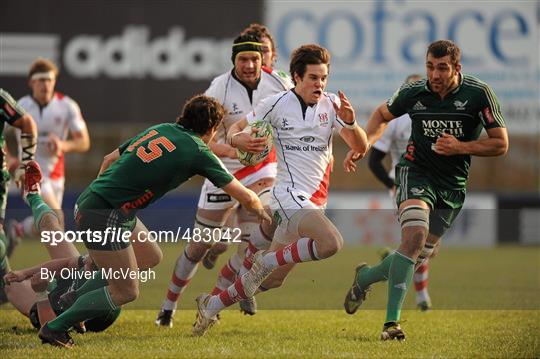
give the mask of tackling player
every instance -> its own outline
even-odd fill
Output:
[[[149,128],[123,144],[117,149],[105,157],[99,175],[79,197],[75,210],[76,225],[94,263],[102,272],[125,273],[130,275],[115,275],[108,278],[97,278],[88,280],[93,289],[78,297],[72,306],[52,321],[47,322],[39,331],[40,340],[55,346],[70,347],[74,344],[67,332],[74,324],[109,313],[124,304],[134,301],[139,296],[139,284],[137,277],[139,263],[131,243],[132,239],[125,240],[124,234],[133,238],[137,211],[154,202],[195,175],[201,175],[210,179],[212,183],[240,202],[244,208],[262,219],[268,219],[256,194],[246,188],[227,171],[219,160],[209,149],[206,144],[212,140],[225,114],[223,106],[213,98],[198,94],[187,101],[181,114],[174,123],[163,123]],[[121,230],[122,236],[104,240],[96,236],[108,232],[111,228]],[[162,256],[160,249],[156,246],[155,261],[143,267],[150,268],[158,264]]]

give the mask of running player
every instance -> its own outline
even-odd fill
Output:
[[[55,346],[70,347],[74,344],[67,331],[74,324],[109,313],[124,304],[134,301],[139,296],[139,284],[136,276],[139,264],[132,244],[137,210],[146,207],[196,174],[209,178],[214,185],[240,202],[245,209],[256,214],[260,219],[268,219],[256,194],[246,188],[227,171],[219,160],[209,149],[206,144],[212,140],[225,114],[223,106],[214,99],[203,95],[197,95],[186,102],[181,115],[177,118],[176,123],[163,123],[149,128],[123,144],[117,149],[105,157],[99,175],[81,195],[77,202],[75,213],[77,228],[85,239],[85,245],[94,263],[102,271],[119,273],[108,278],[100,277],[88,280],[93,289],[78,297],[70,307],[55,319],[46,323],[39,331],[39,337],[45,342]],[[120,230],[122,235],[108,238],[104,235],[112,229]],[[157,264],[161,258],[160,250],[156,262],[146,268]]]
[[[40,165],[44,175],[41,187],[43,199],[52,209],[56,210],[60,220],[63,224],[62,203],[63,199],[65,178],[64,171],[64,154],[71,152],[86,152],[90,147],[90,141],[85,121],[83,120],[79,106],[74,100],[67,96],[55,91],[56,80],[58,76],[58,67],[49,60],[39,58],[31,65],[28,75],[28,83],[32,93],[19,100],[19,105],[29,112],[35,120],[38,128],[38,143],[36,153],[36,160]],[[29,217],[19,223],[13,221],[9,224],[8,235],[15,237],[19,237],[38,234],[34,225],[34,220]],[[59,258],[70,257],[78,255],[74,246],[70,243],[65,242],[55,246],[46,245],[51,258]]]
[[[193,335],[202,335],[215,323],[217,313],[241,299],[255,295],[263,284],[264,289],[279,287],[294,264],[327,258],[336,253],[343,245],[341,234],[323,212],[327,201],[330,165],[332,136],[335,128],[350,148],[359,153],[367,152],[367,139],[363,130],[356,124],[354,109],[342,92],[338,96],[324,92],[328,78],[330,55],[327,50],[317,45],[306,45],[294,50],[291,58],[290,72],[295,84],[294,89],[269,97],[256,107],[255,111],[232,126],[227,134],[230,145],[252,152],[261,152],[263,147],[249,134],[241,132],[247,125],[259,121],[270,123],[274,130],[274,145],[278,150],[278,174],[272,192],[271,208],[277,226],[269,252],[263,255],[261,250],[254,255],[251,269],[218,295],[201,294],[197,299],[198,312],[193,331]]]
[[[395,174],[395,168],[398,163],[401,156],[405,151],[411,132],[411,120],[408,114],[404,114],[389,123],[387,128],[379,140],[373,145],[368,158],[368,166],[377,179],[388,188],[391,197],[395,202],[395,196],[396,188],[394,184]],[[416,303],[419,309],[423,311],[429,310],[432,306],[431,299],[428,292],[428,286],[429,260],[427,260],[416,269],[413,278],[416,294]],[[421,80],[422,76],[418,74],[412,74],[406,78],[405,83],[409,83]],[[388,171],[384,168],[383,161],[387,154],[390,154],[391,162],[391,169]],[[383,259],[392,251],[388,248],[385,248],[382,255]]]
[[[5,123],[21,130],[21,136],[20,143],[22,151],[21,165],[15,172],[15,181],[20,182],[24,173],[24,166],[28,161],[33,160],[36,146],[36,140],[37,130],[32,116],[25,112],[16,102],[9,93],[0,88],[0,145],[1,149],[0,154],[1,173],[0,180],[0,280],[10,269],[8,258],[12,251],[15,245],[14,238],[7,238],[4,231],[4,222],[7,199],[9,180],[10,176],[6,167],[6,161],[4,149],[4,138],[3,133]],[[7,302],[6,294],[3,287],[0,282],[0,304]]]
[[[215,141],[208,145],[223,162],[226,168],[243,184],[258,194],[273,185],[276,174],[276,166],[275,151],[263,162],[255,166],[243,166],[237,158],[236,149],[225,142],[227,131],[233,124],[253,110],[254,106],[266,97],[288,89],[291,85],[273,71],[262,71],[262,49],[260,39],[251,35],[241,35],[234,40],[231,59],[234,65],[233,69],[215,78],[205,94],[216,98],[225,108],[227,112],[223,122],[218,131]],[[165,298],[155,323],[162,326],[172,327],[172,317],[176,309],[179,298],[197,271],[198,264],[203,258],[208,250],[218,239],[210,238],[209,241],[192,242],[187,244],[186,248],[177,260]],[[238,202],[206,179],[202,187],[194,226],[204,232],[208,230],[212,232],[217,228],[223,228],[228,221],[229,226],[235,225],[230,216],[238,207]],[[251,233],[253,228],[259,225],[258,219],[239,206],[236,216],[236,220],[243,235]],[[227,265],[236,273],[241,266],[241,252],[230,259]]]
[[[412,133],[406,150],[396,168],[397,201],[402,240],[399,248],[373,268],[364,263],[357,267],[353,285],[346,295],[345,304],[348,313],[354,313],[362,303],[371,284],[388,279],[388,292],[387,313],[381,336],[382,340],[405,340],[405,335],[399,323],[403,301],[414,273],[414,268],[432,255],[434,248],[446,231],[452,224],[464,203],[471,156],[499,156],[505,154],[508,148],[508,136],[497,98],[489,86],[475,77],[461,73],[462,66],[460,62],[461,52],[457,45],[447,40],[439,40],[430,44],[426,53],[426,65],[427,79],[404,85],[386,102],[380,105],[372,114],[366,128],[369,142],[373,143],[380,137],[388,123],[407,112],[412,120]],[[355,167],[354,161],[362,156],[350,151],[347,156],[347,167],[351,169]],[[479,138],[482,128],[486,131],[487,137]]]

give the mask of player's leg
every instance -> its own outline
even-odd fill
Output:
[[[417,259],[415,267],[415,273],[413,278],[416,294],[416,303],[418,308],[422,311],[426,311],[432,309],[432,304],[428,289],[428,285],[430,258],[433,258],[436,254],[440,238],[439,236],[430,233],[422,250]]]
[[[162,326],[168,327],[172,327],[172,317],[177,306],[177,303],[182,293],[196,273],[199,263],[212,245],[221,239],[212,237],[218,232],[215,232],[223,227],[228,217],[234,209],[237,203],[234,199],[220,189],[213,186],[209,181],[205,181],[202,189],[197,212],[191,241],[187,244],[183,252],[176,262],[166,295],[155,323]],[[196,236],[197,233],[201,234]]]
[[[138,280],[129,276],[124,276],[121,275],[108,277],[108,285],[86,293],[78,298],[72,306],[53,320],[45,324],[39,332],[39,336],[44,342],[58,346],[70,347],[74,344],[67,332],[75,324],[90,319],[107,314],[118,309],[122,305],[133,301],[138,297],[139,291],[139,287]],[[95,263],[102,271],[114,273],[119,273],[128,271],[132,273],[137,271],[137,264],[134,252],[132,247],[128,246],[119,250],[101,250],[89,249],[89,252]]]
[[[132,232],[131,238],[130,238],[137,261],[138,266],[140,270],[145,270],[157,266],[161,261],[163,257],[163,254],[159,244],[154,241],[148,240],[148,229],[141,220],[137,217],[135,226]]]

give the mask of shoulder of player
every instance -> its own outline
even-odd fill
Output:
[[[292,88],[292,82],[289,77],[284,71],[278,70],[263,66],[262,68],[261,75],[262,77],[271,81],[278,85],[285,90]]]
[[[403,83],[399,89],[399,93],[402,94],[416,94],[420,92],[423,92],[427,90],[427,79],[423,78],[423,79],[409,83]]]
[[[491,87],[485,82],[474,76],[470,75],[465,75],[464,73],[463,78],[462,86],[466,89],[484,94],[485,93],[491,93],[492,91]]]

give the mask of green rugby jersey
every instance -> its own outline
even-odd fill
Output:
[[[445,132],[452,135],[461,141],[477,140],[483,128],[490,129],[505,126],[498,101],[494,93],[487,84],[472,76],[466,75],[461,75],[459,85],[442,100],[438,94],[432,92],[426,79],[403,85],[387,102],[388,109],[394,116],[398,117],[406,113],[410,114],[412,125],[411,136],[406,150],[400,160],[399,165],[412,167],[420,169],[432,180],[433,184],[446,189],[457,190],[465,188],[471,160],[470,155],[462,155],[448,156],[438,155],[432,148],[441,132]]]
[[[3,149],[4,141],[3,130],[4,132],[4,124],[7,123],[11,125],[26,113],[24,109],[20,106],[17,103],[8,92],[0,88],[0,147],[2,148],[0,151],[0,164],[4,169],[5,161],[5,154]]]
[[[120,157],[100,176],[91,183],[90,190],[102,198],[114,208],[121,208],[130,213],[147,206],[195,175],[200,175],[207,178],[218,187],[222,187],[230,183],[233,179],[232,175],[227,171],[220,161],[210,150],[200,137],[176,123],[164,123],[149,128],[133,138],[127,141],[119,147]]]

